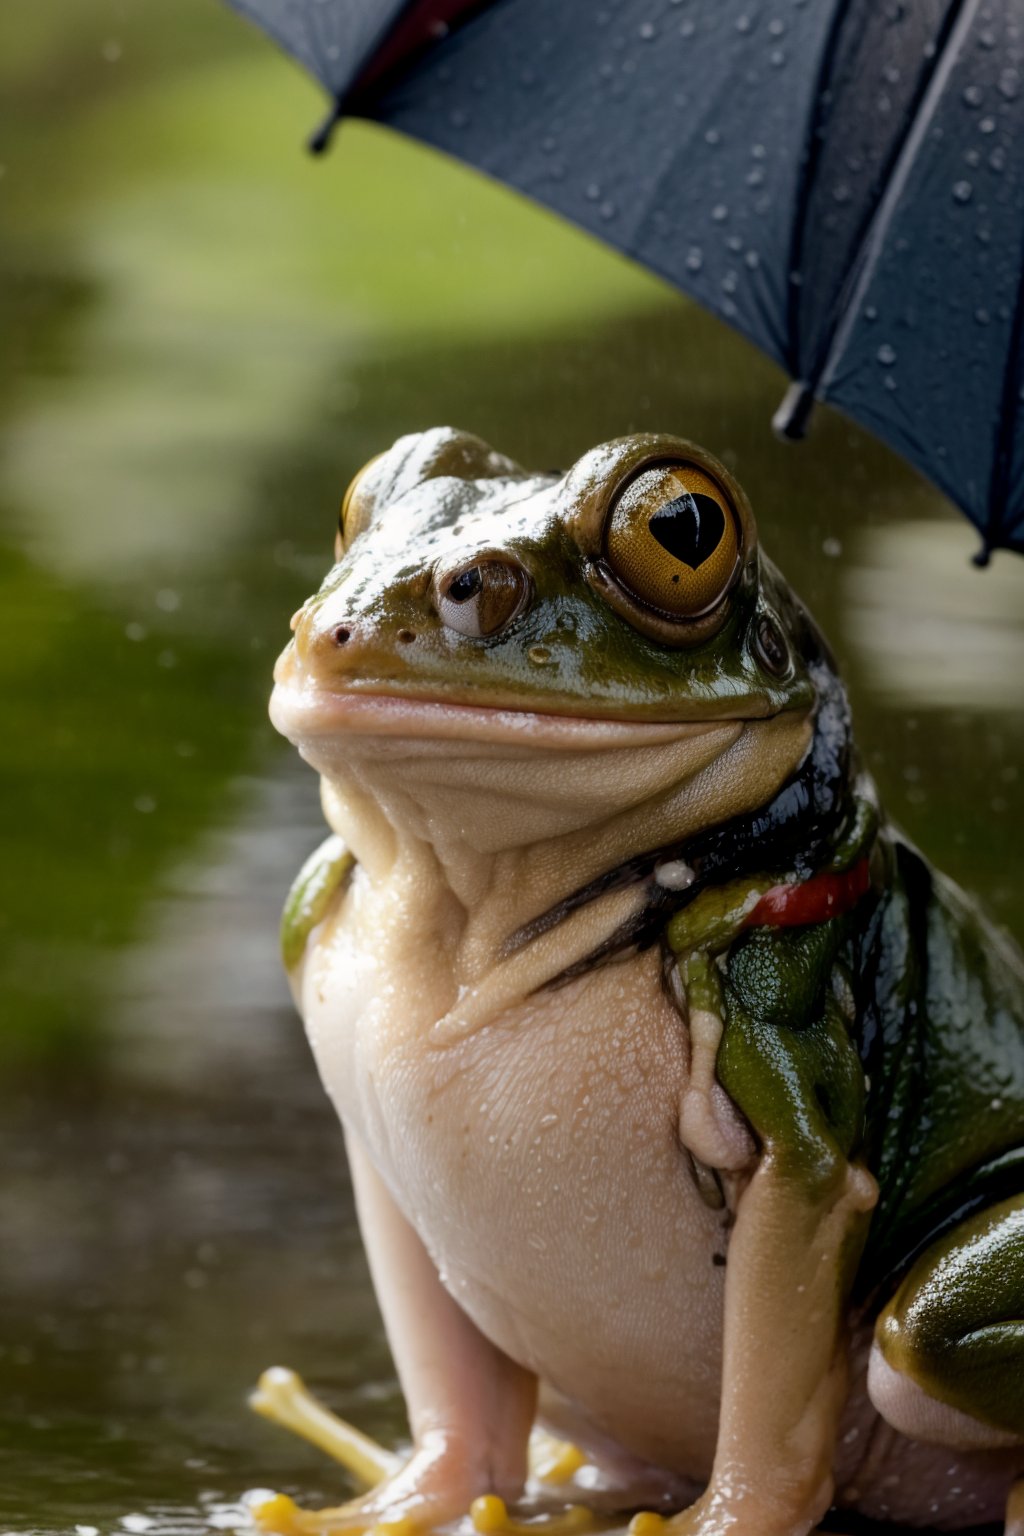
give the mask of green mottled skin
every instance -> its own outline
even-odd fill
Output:
[[[301,960],[311,933],[324,917],[334,897],[352,867],[353,858],[336,835],[324,841],[310,856],[300,870],[289,891],[282,914],[280,932],[282,958],[287,971],[292,972]]]

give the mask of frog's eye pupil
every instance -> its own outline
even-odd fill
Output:
[[[482,591],[483,581],[482,574],[478,565],[464,571],[455,578],[448,587],[447,594],[448,598],[457,603],[467,602]]]
[[[618,493],[610,508],[604,532],[604,555],[612,575],[639,604],[669,619],[688,621],[702,618],[720,606],[737,577],[741,558],[741,523],[721,485],[699,465],[682,461],[652,465],[639,471]]]
[[[687,492],[662,506],[648,521],[649,531],[665,551],[694,572],[715,553],[725,532],[726,522],[722,508],[713,498],[702,493]],[[671,579],[678,585],[678,574]]]

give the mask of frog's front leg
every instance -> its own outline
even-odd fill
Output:
[[[332,1514],[331,1529],[356,1529],[403,1520],[424,1531],[466,1515],[474,1499],[488,1493],[512,1500],[521,1492],[527,1472],[528,1442],[536,1404],[537,1379],[508,1358],[483,1336],[442,1285],[436,1269],[419,1238],[400,1211],[356,1136],[346,1136],[360,1222],[376,1291],[408,1411],[414,1451],[402,1468],[367,1494]]]
[[[1007,1480],[1024,1470],[1024,1194],[1019,1194],[971,1217],[926,1249],[914,1264],[877,1320],[867,1388],[878,1411],[896,1428],[912,1438],[964,1450],[1007,1450]],[[1006,1528],[1009,1536],[1024,1536],[1024,1485],[1018,1483],[1010,1498]]]
[[[739,1200],[729,1247],[725,1297],[722,1399],[715,1459],[709,1487],[695,1505],[668,1523],[673,1536],[807,1536],[830,1505],[836,1430],[847,1385],[846,1313],[851,1283],[878,1189],[871,1175],[851,1157],[863,1110],[863,1074],[831,982],[839,934],[830,923],[810,934],[751,938],[729,966],[723,997],[716,969],[704,967],[698,988],[705,1007],[713,990],[726,1021],[718,1061],[719,1080],[752,1126],[761,1147],[759,1164]]]

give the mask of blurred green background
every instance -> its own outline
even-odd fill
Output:
[[[275,922],[291,872],[319,836],[314,784],[266,725],[264,700],[289,616],[328,564],[338,502],[350,474],[400,433],[445,421],[471,428],[530,465],[564,465],[595,441],[636,428],[663,427],[700,439],[727,461],[751,491],[765,544],[824,622],[849,680],[863,749],[896,819],[1011,930],[1021,936],[1024,564],[1002,554],[985,575],[968,565],[974,536],[931,489],[849,424],[824,412],[800,451],[775,444],[767,426],[784,381],[736,336],[618,257],[471,173],[374,128],[347,124],[325,163],[300,152],[323,104],[299,73],[215,0],[54,0],[0,11],[0,672],[5,723],[0,740],[0,1152],[0,1529],[189,1530],[238,1523],[234,1502],[246,1486],[272,1484],[311,1498],[337,1496],[341,1484],[315,1455],[245,1414],[243,1394],[261,1367],[281,1358],[303,1370],[341,1410],[390,1439],[401,1432],[401,1413],[354,1232],[339,1139],[278,977]]]

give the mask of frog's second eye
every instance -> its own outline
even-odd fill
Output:
[[[687,619],[701,617],[721,601],[737,574],[740,541],[736,516],[723,491],[710,476],[692,464],[658,465],[639,473],[618,496],[606,525],[605,550],[608,563],[617,578],[640,602],[670,618]]]
[[[336,559],[340,559],[343,552],[368,525],[372,509],[372,500],[365,493],[370,472],[385,455],[379,454],[368,461],[351,481],[344,495],[340,511],[335,548]]]
[[[455,572],[450,571],[435,581],[435,593],[438,612],[445,627],[468,637],[481,638],[493,635],[506,626],[520,611],[528,595],[529,582],[525,572],[517,564],[491,557],[484,558]]]

